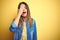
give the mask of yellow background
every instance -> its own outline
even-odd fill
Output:
[[[19,2],[24,1],[28,3],[31,13],[32,19],[33,17],[36,21],[37,29],[37,36],[38,40],[59,40],[60,36],[59,38],[60,34],[59,36],[59,24],[60,26],[59,21],[59,11],[60,13],[59,6],[60,6],[59,3],[60,1],[58,0],[0,0],[0,40],[12,40],[13,38],[13,33],[9,31],[9,28],[13,19],[17,14],[17,7],[19,3]]]

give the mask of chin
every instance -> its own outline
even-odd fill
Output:
[[[23,15],[21,16],[25,18],[26,16],[27,15]]]

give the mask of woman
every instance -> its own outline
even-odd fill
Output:
[[[14,17],[14,21],[13,19],[12,23],[10,27],[10,31],[13,32],[14,32],[14,40],[37,40],[37,35],[36,28],[36,24],[35,20],[31,18],[30,13],[29,7],[28,7],[27,3],[24,2],[20,2],[22,3],[19,3],[18,8],[18,13],[16,17],[15,19]]]

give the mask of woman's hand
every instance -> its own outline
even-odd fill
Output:
[[[23,10],[21,7],[19,10],[18,8],[18,15],[20,15],[21,17]]]

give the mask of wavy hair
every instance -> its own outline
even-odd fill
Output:
[[[27,21],[29,22],[30,26],[31,27],[32,27],[33,21],[33,20],[30,15],[30,11],[27,3],[23,2],[20,2],[18,6],[18,9],[20,9],[21,4],[24,4],[27,10]],[[22,15],[19,20],[18,27],[21,25],[23,25],[22,20],[23,20],[22,17],[23,19]]]

